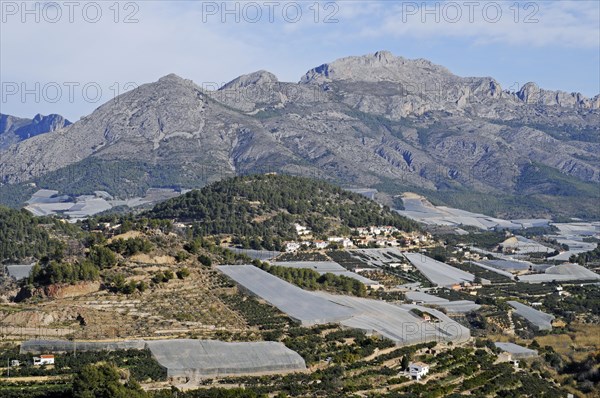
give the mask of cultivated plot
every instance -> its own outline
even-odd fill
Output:
[[[524,275],[519,277],[519,281],[530,283],[540,283],[556,281],[558,282],[580,280],[600,280],[600,275],[582,266],[574,264],[560,264],[562,265],[553,266],[546,268],[545,273]]]
[[[267,301],[304,325],[336,323],[388,338],[400,346],[429,341],[448,341],[457,342],[467,340],[470,336],[470,331],[441,312],[434,309],[413,305],[397,305],[383,301],[340,295],[335,295],[323,292],[310,292],[296,287],[251,265],[241,266],[221,266],[217,268],[236,281],[240,286]],[[425,318],[424,313],[430,314]]]
[[[146,344],[159,364],[166,368],[168,377],[187,377],[193,379],[199,379],[210,377],[259,374],[264,373],[281,373],[301,371],[306,369],[305,361],[300,355],[286,347],[282,342],[225,342],[210,340],[174,339],[172,340],[163,340],[147,341]]]
[[[353,272],[347,270],[337,263],[330,261],[301,261],[299,262],[271,262],[271,265],[292,268],[310,269],[315,271],[322,275],[327,273],[331,273],[338,276],[343,276],[354,279],[359,281],[368,287],[380,286],[379,282],[377,282]]]
[[[329,301],[322,297],[315,295],[276,277],[251,265],[240,265],[238,266],[219,266],[218,269],[252,294],[265,300],[305,326],[335,322],[348,318],[354,314],[354,310]]]
[[[409,291],[405,293],[407,299],[411,300],[416,304],[433,305],[442,308],[450,313],[466,313],[477,310],[482,306],[472,301],[466,300],[458,300],[452,301],[426,293],[417,291]]]
[[[515,309],[515,313],[523,317],[529,322],[536,328],[540,330],[552,330],[552,322],[555,318],[554,316],[535,309],[529,306],[516,301],[507,301],[507,303]]]
[[[408,253],[403,253],[413,266],[414,266],[429,280],[433,283],[439,286],[448,287],[466,282],[473,282],[476,277],[472,274],[461,270],[431,258],[419,253]]]

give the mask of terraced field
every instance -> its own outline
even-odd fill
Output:
[[[70,336],[80,339],[102,339],[171,336],[202,336],[209,337],[219,332],[247,332],[257,327],[251,327],[242,313],[229,307],[220,297],[237,293],[237,289],[219,273],[213,270],[202,268],[191,269],[191,275],[184,279],[173,279],[166,283],[162,283],[143,293],[138,292],[131,295],[115,294],[103,290],[71,298],[62,298],[40,303],[30,309],[23,309],[11,313],[0,310],[0,329],[6,335],[31,337]],[[133,268],[136,278],[146,278],[160,266]]]

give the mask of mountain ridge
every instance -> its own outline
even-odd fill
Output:
[[[507,92],[492,78],[463,78],[425,60],[408,60],[385,51],[360,57],[349,57],[313,68],[297,83],[281,82],[268,71],[259,71],[238,77],[217,90],[206,90],[187,80],[173,74],[143,85],[104,104],[83,119],[53,135],[33,137],[7,149],[0,161],[0,171],[5,185],[43,178],[86,159],[95,162],[144,161],[138,172],[152,176],[165,174],[162,185],[193,187],[227,176],[272,171],[317,177],[348,186],[376,188],[388,195],[387,201],[402,190],[414,187],[448,197],[455,194],[516,195],[526,201],[534,197],[536,214],[554,211],[556,204],[544,209],[548,197],[568,200],[571,215],[585,213],[592,208],[590,193],[600,180],[600,157],[598,96],[590,99],[579,94],[557,94],[528,83],[515,93]],[[574,212],[575,199],[538,177],[532,178],[532,170],[557,180],[564,174],[574,188],[573,197],[583,192],[581,212]]]
[[[37,113],[32,119],[22,118],[0,113],[0,151],[14,144],[38,135],[52,132],[68,126],[72,123],[61,115],[56,114],[52,114],[45,116]]]

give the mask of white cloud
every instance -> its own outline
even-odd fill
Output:
[[[359,31],[358,36],[370,38],[383,37],[432,38],[446,38],[450,37],[470,39],[474,44],[493,44],[498,43],[523,46],[560,46],[582,48],[598,48],[600,44],[600,2],[572,1],[540,2],[521,2],[517,8],[514,2],[483,1],[479,2],[441,1],[425,3],[406,1],[396,3],[387,9],[382,21],[377,24],[369,24]],[[365,14],[374,9],[372,5],[364,8]],[[380,11],[377,8],[373,18],[380,17]]]

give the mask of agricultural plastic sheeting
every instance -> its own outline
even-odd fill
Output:
[[[471,282],[475,279],[474,275],[431,258],[419,253],[403,253],[413,266],[414,266],[428,279],[434,284],[447,287],[465,282]]]
[[[437,341],[464,341],[470,337],[469,330],[435,309],[411,305],[398,305],[379,300],[375,300],[344,295],[335,295],[323,292],[314,292],[306,291],[252,266],[220,266],[219,269],[243,287],[269,302],[293,318],[305,323],[319,324],[336,323],[390,339],[399,345],[408,345],[420,342]],[[433,315],[437,318],[437,322],[430,322],[413,313],[410,309],[416,309]]]
[[[265,300],[305,326],[334,322],[348,318],[355,313],[352,309],[331,302],[284,281],[279,278],[251,265],[237,265],[235,266],[218,266],[219,270],[231,278],[251,293]]]
[[[495,346],[501,350],[509,353],[515,358],[521,358],[534,357],[538,355],[538,351],[536,350],[529,349],[525,347],[512,343],[508,342],[495,342]]]
[[[516,314],[520,315],[540,330],[551,330],[552,328],[551,322],[555,318],[554,316],[537,310],[531,307],[516,301],[507,301],[508,304],[512,306],[515,310]]]
[[[301,356],[278,342],[226,342],[207,340],[175,339],[170,340],[147,341],[147,346],[161,366],[167,369],[167,375],[171,377],[183,376],[193,378],[263,373],[301,371],[306,369],[305,362]]]

